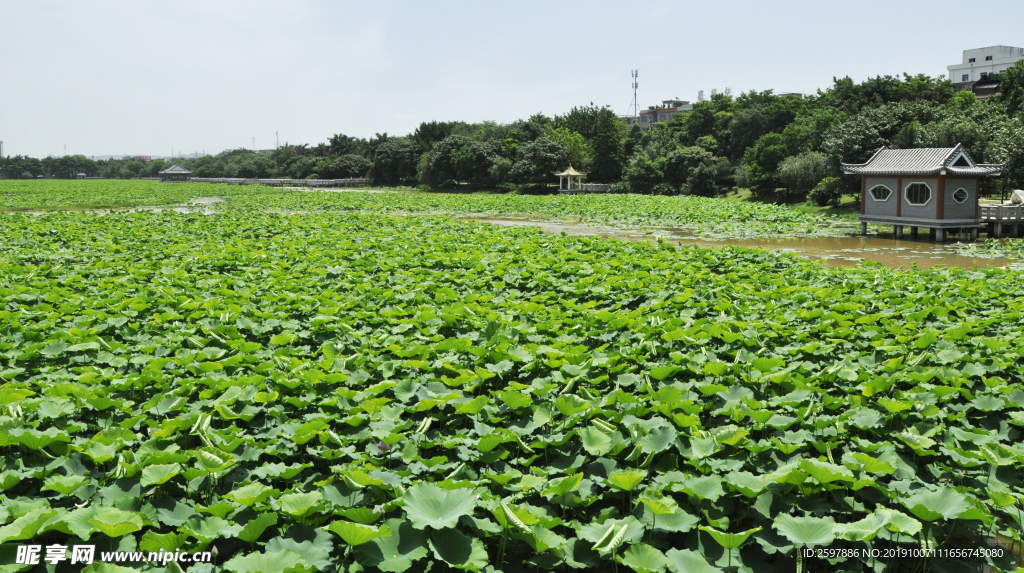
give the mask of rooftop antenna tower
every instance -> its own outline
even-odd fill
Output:
[[[634,91],[634,97],[630,107],[633,111],[633,117],[636,118],[639,113],[639,109],[637,96],[638,80],[638,70],[632,70],[631,72],[632,82],[631,86]]]
[[[279,147],[279,136],[277,131],[275,131],[275,149],[278,149]]]

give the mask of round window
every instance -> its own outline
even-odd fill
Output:
[[[924,205],[931,199],[931,189],[925,183],[911,183],[906,189],[906,197],[908,202],[912,205]]]
[[[963,188],[958,188],[952,195],[954,201],[961,204],[965,202],[969,197],[969,193]]]
[[[874,200],[879,201],[885,201],[889,198],[891,194],[891,190],[887,187],[880,185],[872,188],[870,192]]]

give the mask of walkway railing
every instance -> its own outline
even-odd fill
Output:
[[[195,182],[228,184],[237,185],[252,185],[256,184],[269,186],[326,187],[357,187],[371,184],[369,178],[329,179],[260,179],[238,178],[198,178],[194,177],[189,180]]]
[[[1018,222],[1024,219],[1024,205],[1019,204],[1017,205],[980,205],[980,213],[982,221],[991,221]]]
[[[559,193],[566,194],[595,193],[601,193],[610,191],[610,184],[584,183],[579,188],[563,189],[559,189]]]
[[[994,238],[998,238],[1004,234],[1004,225],[1009,227],[1008,230],[1010,236],[1019,237],[1024,231],[1021,224],[1024,224],[1024,205],[1019,204],[1015,205],[980,205],[980,218],[983,223],[987,223],[989,228],[988,235]]]

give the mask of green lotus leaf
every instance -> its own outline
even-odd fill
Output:
[[[229,538],[235,536],[242,528],[242,526],[232,524],[221,518],[211,516],[200,519],[196,518],[188,519],[179,529],[180,532],[185,533],[199,540],[201,544],[207,544],[218,538]]]
[[[282,495],[277,501],[282,512],[293,517],[303,517],[322,501],[323,497],[322,493],[318,491],[304,493],[294,493]]]
[[[119,448],[119,444],[113,444],[105,445],[97,442],[89,441],[81,450],[95,463],[103,463],[113,459]]]
[[[851,471],[845,467],[830,463],[811,459],[803,459],[799,465],[799,469],[807,474],[821,484],[826,485],[836,481],[853,482],[854,477]]]
[[[661,495],[655,495],[646,491],[639,497],[639,501],[645,505],[654,515],[665,515],[672,514],[679,510],[679,506],[673,498]]]
[[[239,554],[223,564],[224,569],[233,573],[311,573],[317,569],[304,561],[301,555],[291,550],[281,550],[283,551],[262,553],[256,552],[244,555]]]
[[[403,497],[403,507],[414,528],[421,529],[429,528],[438,529],[455,527],[460,516],[472,514],[477,502],[476,495],[465,489],[446,490],[432,484],[420,482],[408,489]]]
[[[275,537],[266,543],[265,548],[268,553],[286,550],[292,551],[299,555],[303,561],[315,569],[326,570],[330,568],[332,564],[331,554],[334,548],[334,536],[321,529],[316,529],[311,540],[307,534],[314,532],[308,530],[298,538],[286,537]]]
[[[80,487],[90,482],[89,477],[73,475],[67,476],[54,474],[45,479],[41,491],[54,491],[63,495],[69,495]]]
[[[387,573],[403,573],[411,568],[414,562],[428,556],[427,539],[427,533],[414,528],[411,523],[397,519],[388,519],[385,523],[393,535],[383,538],[377,538],[367,543],[354,548],[354,554],[357,561],[365,567],[375,567]]]
[[[0,491],[4,491],[10,489],[21,482],[21,477],[19,473],[11,470],[5,470],[0,473]]]
[[[773,527],[782,535],[798,546],[805,547],[813,547],[819,545],[827,545],[834,540],[835,521],[830,517],[825,518],[805,517],[797,517],[787,514],[780,514],[774,520]]]
[[[1018,463],[1018,458],[1024,457],[1013,450],[1002,444],[996,443],[988,443],[980,445],[979,449],[989,463],[998,466],[1006,466]]]
[[[722,573],[722,570],[712,565],[699,553],[695,551],[689,550],[670,549],[664,554],[668,560],[668,568],[674,573]]]
[[[890,531],[897,532],[909,535],[915,535],[922,530],[922,523],[898,511],[883,507],[877,507],[874,513],[881,515],[884,519],[886,523],[885,527]]]
[[[892,475],[895,471],[892,465],[887,462],[881,461],[866,454],[860,452],[852,454],[852,458],[859,462],[863,470],[869,473]]]
[[[249,543],[255,543],[264,532],[270,527],[278,524],[278,514],[274,513],[262,513],[247,522],[238,534],[238,538]]]
[[[111,507],[102,507],[87,522],[99,531],[112,538],[120,537],[139,530],[145,525],[142,516],[137,513],[118,509]]]
[[[62,341],[55,341],[43,347],[40,351],[41,354],[48,357],[54,357],[63,354],[69,347],[69,345]]]
[[[456,407],[456,414],[477,415],[489,402],[489,398],[485,396],[479,396],[469,401],[461,404]]]
[[[622,557],[622,563],[628,566],[638,573],[663,573],[669,565],[669,561],[663,553],[657,549],[647,544],[642,543],[630,546],[624,553]]]
[[[433,553],[435,558],[440,560],[455,568],[473,571],[480,571],[488,565],[488,556],[481,539],[474,537],[470,537],[455,529],[442,529],[433,531],[429,538],[428,544]]]
[[[710,475],[712,476],[694,477],[690,477],[686,479],[684,483],[679,486],[679,490],[691,496],[701,499],[707,499],[713,502],[726,493],[722,486],[723,481],[721,476]]]
[[[565,496],[575,490],[580,484],[583,478],[583,473],[576,474],[550,481],[545,489],[541,495]]]
[[[154,465],[146,467],[142,471],[142,476],[140,482],[142,486],[153,486],[165,483],[180,473],[181,467],[177,462],[170,464]]]
[[[365,525],[371,525],[377,521],[381,517],[380,513],[374,511],[370,508],[366,507],[358,507],[356,508],[350,508],[339,512],[341,515],[357,523]]]
[[[755,498],[763,492],[767,487],[770,481],[766,476],[756,476],[748,472],[732,472],[726,476],[724,482],[736,491],[740,492],[746,497],[751,498]]]
[[[336,521],[326,528],[340,537],[349,545],[356,546],[366,543],[378,537],[389,537],[391,533],[387,525],[383,525],[379,528],[345,521]]]
[[[53,517],[57,516],[59,512],[56,510],[43,507],[33,509],[10,523],[0,528],[0,543],[6,543],[10,541],[25,540],[33,539],[42,526]]]
[[[21,444],[31,450],[39,450],[56,442],[71,442],[69,434],[54,427],[50,427],[43,431],[28,428],[11,430],[8,435],[12,442]]]
[[[833,531],[836,538],[852,541],[870,541],[874,539],[882,528],[886,525],[888,521],[884,513],[872,512],[862,519],[854,522],[834,524]]]
[[[612,445],[612,439],[605,433],[592,427],[588,427],[579,432],[583,448],[591,455],[596,456],[600,456],[610,452]]]
[[[173,552],[184,547],[188,539],[188,535],[179,533],[158,534],[151,530],[144,533],[139,543],[139,550],[147,552],[160,552],[161,549],[167,552]]]
[[[711,527],[699,526],[699,530],[706,532],[720,545],[727,550],[731,550],[739,547],[753,534],[761,530],[761,527],[754,528],[740,533],[729,533],[718,530]]]
[[[264,502],[270,497],[279,493],[279,491],[264,485],[258,482],[253,482],[232,491],[224,495],[225,498],[245,506],[250,506]]]
[[[612,486],[625,491],[630,491],[636,488],[646,477],[648,473],[644,470],[628,470],[626,471],[617,471],[609,474],[607,480]]]
[[[587,402],[578,396],[574,395],[564,395],[558,397],[554,402],[554,407],[565,416],[570,416],[582,412],[591,407]]]
[[[654,430],[641,438],[638,442],[646,453],[656,453],[666,451],[675,441],[677,436],[677,432],[674,428],[668,427],[661,427]]]
[[[555,549],[559,552],[561,547],[566,543],[566,539],[560,536],[537,522],[528,528],[528,532],[520,530],[514,530],[513,535],[525,541],[536,553],[541,553]]]
[[[942,487],[935,491],[925,490],[920,490],[901,500],[905,507],[918,518],[928,522],[944,519],[956,519],[970,509],[970,504],[964,495],[949,487]]]

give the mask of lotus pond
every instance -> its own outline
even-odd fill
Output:
[[[634,571],[900,571],[1013,570],[1020,551],[1024,415],[1022,274],[1005,270],[828,268],[794,256],[736,247],[713,249],[546,234],[534,228],[503,228],[447,216],[351,212],[269,213],[227,201],[224,212],[204,215],[172,212],[12,214],[0,215],[0,452],[0,543],[77,544],[144,552],[217,549],[216,563],[191,565],[189,571]],[[882,557],[895,551],[1000,547],[1003,557]],[[800,558],[807,549],[876,550],[877,557]]]

